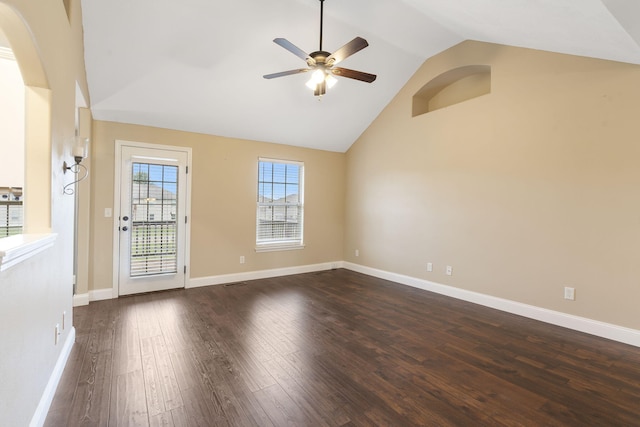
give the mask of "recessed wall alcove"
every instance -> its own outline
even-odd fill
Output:
[[[491,92],[491,67],[488,65],[470,65],[453,69],[445,72],[432,79],[422,87],[419,91],[414,94],[412,102],[412,117],[414,117],[475,98],[487,94]]]

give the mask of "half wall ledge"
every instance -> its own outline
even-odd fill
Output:
[[[47,233],[43,234],[24,234],[16,235],[0,239],[0,271],[4,271],[20,263],[53,246],[57,237],[57,233]]]

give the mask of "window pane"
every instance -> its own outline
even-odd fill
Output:
[[[299,191],[298,185],[287,184],[287,197],[286,199],[287,203],[295,203],[295,204],[299,203],[300,198],[299,197]]]
[[[177,178],[178,168],[176,167],[163,167],[163,181],[166,183],[177,183]]]
[[[272,175],[272,163],[268,162],[260,162],[259,165],[259,181],[271,181]]]
[[[302,191],[300,184],[302,171],[302,164],[284,163],[259,161],[258,180],[258,200],[256,240],[258,244],[271,243],[287,243],[302,244],[302,207],[300,203],[302,199],[300,195]]]
[[[177,166],[133,163],[132,203],[131,210],[132,214],[131,263],[131,276],[137,276],[170,273],[175,273],[177,269],[176,261],[177,205]]]
[[[286,195],[285,188],[285,184],[283,183],[275,183],[273,186],[273,197],[274,201],[283,202],[285,201],[283,200]]]
[[[262,202],[271,202],[273,199],[273,185],[270,183],[261,183],[261,187],[260,194],[263,198]]]
[[[286,174],[286,182],[289,183],[293,183],[297,184],[299,181],[299,167],[296,165],[288,165],[287,171]]]
[[[134,163],[133,166],[133,180],[136,181],[148,181],[149,179],[149,169],[147,164],[142,164]]]

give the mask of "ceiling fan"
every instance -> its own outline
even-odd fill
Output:
[[[376,78],[376,75],[340,67],[336,67],[337,64],[352,55],[368,46],[368,42],[361,37],[357,37],[340,48],[333,53],[322,50],[323,34],[323,6],[324,0],[319,0],[321,5],[320,10],[320,27],[319,50],[308,54],[284,38],[277,38],[272,41],[304,60],[307,64],[308,68],[295,69],[271,74],[264,75],[264,79],[271,79],[301,73],[312,72],[311,78],[306,85],[314,91],[314,95],[320,97],[326,93],[327,87],[332,87],[337,81],[334,76],[345,77],[369,83],[373,82]]]

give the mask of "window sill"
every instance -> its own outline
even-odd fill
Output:
[[[4,271],[16,265],[53,246],[57,236],[55,233],[50,233],[46,234],[26,234],[16,235],[0,239],[0,271]]]
[[[300,250],[305,248],[305,244],[295,244],[268,244],[256,246],[255,249],[256,252],[264,252],[283,251],[296,250]]]

